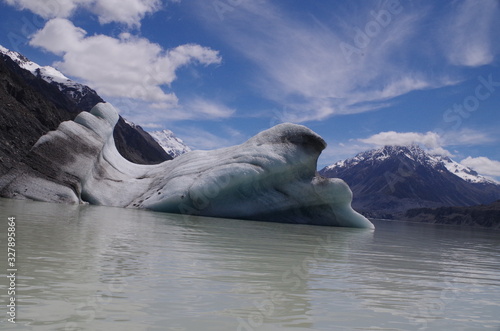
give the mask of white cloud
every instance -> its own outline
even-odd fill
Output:
[[[385,132],[381,132],[364,139],[358,139],[358,141],[368,144],[377,146],[394,145],[402,145],[419,144],[424,146],[429,149],[435,149],[441,146],[441,138],[437,133],[433,132],[422,133],[412,132],[402,132],[389,131]]]
[[[158,11],[161,7],[161,0],[42,0],[4,0],[9,4],[17,7],[21,9],[26,9],[46,19],[59,18],[68,18],[79,8],[85,9],[98,16],[99,22],[102,24],[113,22],[117,22],[136,27],[140,25],[140,21],[148,14]]]
[[[448,59],[452,64],[473,67],[489,64],[494,60],[494,51],[492,47],[492,36],[493,30],[492,25],[497,21],[500,14],[498,1],[494,0],[477,1],[473,0],[465,0],[467,1],[457,2],[456,8],[453,8],[449,14],[448,19],[444,19],[441,23],[441,45]]]
[[[29,10],[38,15],[46,19],[58,17],[67,17],[71,15],[79,4],[83,2],[82,0],[68,0],[64,1],[54,0],[45,1],[35,0],[3,0],[8,4],[16,7],[22,9]]]
[[[469,167],[482,174],[492,176],[500,176],[500,161],[492,160],[486,157],[476,157],[474,158],[469,156],[460,162],[463,165]]]
[[[97,0],[90,6],[90,10],[99,17],[99,22],[102,24],[113,22],[119,22],[124,23],[130,26],[138,26],[145,15],[156,12],[161,6],[161,0]]]
[[[62,56],[64,60],[53,64],[66,74],[74,77],[78,77],[98,91],[103,97],[113,97],[132,98],[156,103],[157,108],[164,108],[176,106],[178,101],[174,93],[166,93],[162,90],[163,86],[169,86],[176,78],[176,69],[194,63],[206,65],[220,63],[221,59],[217,51],[194,44],[181,45],[169,50],[163,50],[158,44],[152,43],[147,39],[133,36],[127,33],[120,35],[119,39],[103,35],[96,35],[88,36],[84,30],[74,26],[70,21],[60,18],[49,20],[44,28],[36,33],[31,39],[30,44]]]
[[[389,131],[377,133],[367,138],[355,140],[365,144],[378,147],[388,145],[403,145],[417,144],[427,149],[429,153],[437,155],[450,156],[454,155],[443,147],[450,146],[464,146],[479,145],[493,142],[497,139],[487,132],[473,130],[466,128],[458,131],[451,131],[438,133],[429,131],[425,133],[413,132],[401,132]]]
[[[433,155],[439,155],[451,157],[456,156],[445,148],[449,146],[466,146],[481,145],[487,143],[492,143],[498,140],[496,131],[492,132],[484,132],[465,128],[459,131],[441,132],[439,133],[430,131],[425,133],[413,132],[403,132],[387,131],[378,133],[365,138],[352,139],[342,142],[328,142],[329,147],[324,151],[320,157],[321,165],[329,165],[341,160],[352,157],[361,152],[374,148],[381,147],[387,145],[399,145],[401,146],[413,144],[417,144]],[[460,154],[456,150],[455,154]]]

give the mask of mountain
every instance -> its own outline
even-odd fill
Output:
[[[74,119],[82,111],[88,111],[96,104],[104,100],[88,86],[72,81],[54,68],[47,66],[43,67],[31,61],[22,55],[0,46],[0,140],[0,176],[22,160],[37,140],[48,131],[55,130],[61,122]],[[132,162],[145,164],[158,163],[172,158],[145,132],[129,126],[121,119],[114,132],[117,147],[122,155]]]
[[[319,171],[322,176],[341,178],[350,186],[353,193],[353,207],[369,216],[386,218],[399,217],[403,215],[405,211],[412,208],[452,206],[468,206],[489,203],[500,198],[500,185],[494,181],[478,174],[471,169],[463,166],[447,157],[430,155],[416,145],[409,146],[388,146],[360,153],[353,158],[338,162]]]
[[[191,148],[186,145],[180,138],[176,137],[172,131],[168,130],[164,130],[160,131],[149,132],[149,133],[167,153],[173,158],[185,153],[191,151]]]

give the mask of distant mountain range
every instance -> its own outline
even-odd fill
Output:
[[[21,54],[0,46],[0,139],[2,143],[0,147],[0,176],[21,161],[40,136],[51,130],[55,130],[61,122],[74,119],[80,111],[89,111],[96,104],[104,101],[94,90],[87,86],[71,80],[56,69],[49,66],[41,66],[31,61]],[[114,136],[118,150],[126,158],[134,163],[149,164],[158,163],[172,158],[150,135],[139,126],[127,124],[121,116],[115,128]]]
[[[473,170],[458,163],[447,157],[430,155],[417,145],[409,146],[388,146],[360,153],[354,157],[323,168],[319,173],[326,177],[342,178],[350,187],[354,194],[353,207],[368,216],[384,218],[392,218],[401,217],[408,209],[425,207],[462,206],[467,206],[491,203],[496,200],[500,199],[500,185],[492,179],[482,176]]]

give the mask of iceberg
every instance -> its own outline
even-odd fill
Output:
[[[89,112],[82,112],[74,120],[61,123],[57,129],[41,137],[32,148],[24,164],[0,178],[0,196],[14,198],[24,198],[51,202],[80,203],[131,208],[142,208],[161,212],[263,221],[349,227],[373,228],[373,223],[351,208],[352,193],[347,184],[340,179],[322,177],[316,172],[317,159],[326,145],[323,139],[307,127],[288,123],[280,124],[262,132],[240,145],[211,151],[192,151],[156,165],[145,165],[135,164],[123,158],[117,150],[113,138],[113,129],[118,120],[118,113],[110,103],[100,103]]]

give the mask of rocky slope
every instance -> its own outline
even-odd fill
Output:
[[[77,106],[61,94],[58,89],[46,82],[35,77],[28,71],[21,68],[7,56],[0,55],[0,170],[0,175],[15,166],[27,153],[40,136],[51,130],[56,129],[60,122],[74,118],[78,111]]]

